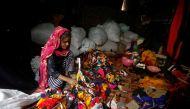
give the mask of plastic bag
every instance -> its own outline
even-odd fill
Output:
[[[107,22],[103,24],[104,29],[106,32],[109,40],[113,41],[114,42],[119,42],[120,40],[120,34],[121,34],[119,25],[115,22],[113,21],[109,22]]]
[[[44,45],[46,43],[54,29],[55,28],[53,24],[51,23],[42,23],[40,24],[39,24],[33,28],[31,30],[31,37],[32,41],[40,45]]]
[[[27,106],[35,102],[40,99],[40,95],[41,95],[40,93],[36,93],[31,95],[29,95],[20,91],[11,89],[0,89],[0,108],[3,109],[21,109],[25,106]]]
[[[121,23],[119,24],[121,32],[125,32],[129,31],[130,27],[124,23]]]
[[[105,51],[116,52],[118,50],[118,46],[117,43],[116,43],[112,41],[108,40],[102,47],[99,48],[103,50],[101,51]]]
[[[83,39],[84,39],[86,35],[86,30],[85,32],[84,28],[80,27],[71,27],[71,35],[72,35],[71,39],[71,43],[75,48],[79,49],[80,48],[82,43],[81,43]]]
[[[85,38],[82,42],[82,47],[81,45],[80,51],[84,52],[90,49],[95,49],[96,46],[95,43],[91,40],[87,38]]]
[[[39,74],[40,60],[40,56],[36,56],[32,58],[30,63],[32,70],[35,74],[35,81],[37,81],[38,83],[39,79]]]
[[[73,53],[74,57],[75,57],[82,53],[80,50],[81,49],[78,49],[72,45],[70,45],[70,49]]]
[[[131,31],[126,31],[128,32],[124,32],[124,40],[128,40],[132,41],[137,40],[139,35],[138,34]]]
[[[108,40],[107,35],[103,28],[99,25],[96,27],[91,27],[88,35],[89,39],[90,39],[95,42],[95,44],[99,46],[99,45],[103,45],[107,40],[107,38]]]

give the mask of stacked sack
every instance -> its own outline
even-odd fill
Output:
[[[138,41],[138,45],[142,43],[144,39],[139,37],[139,35],[131,31],[130,30],[129,26],[123,23],[118,24],[118,23],[112,20],[109,21],[107,21],[103,24],[96,24],[98,25],[90,28],[89,29],[87,34],[86,30],[82,27],[77,27],[75,26],[71,27],[71,33],[72,37],[71,40],[71,44],[70,48],[73,53],[75,57],[82,53],[83,53],[89,50],[90,49],[100,49],[103,51],[105,51],[115,53],[123,53],[126,49],[130,48],[132,42],[134,41]],[[44,45],[50,36],[54,29],[55,28],[52,23],[42,23],[37,25],[31,29],[31,38],[33,42],[42,46]]]

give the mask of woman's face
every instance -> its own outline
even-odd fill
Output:
[[[63,49],[68,49],[70,45],[71,37],[67,36],[63,38],[61,38],[60,48],[61,47]]]

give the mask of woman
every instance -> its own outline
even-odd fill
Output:
[[[57,26],[51,35],[49,39],[43,48],[42,47],[40,62],[40,73],[39,88],[35,91],[37,92],[45,90],[48,87],[55,89],[61,88],[65,82],[70,83],[68,84],[72,85],[76,84],[76,80],[69,78],[69,72],[75,71],[74,70],[74,58],[72,52],[69,50],[71,38],[71,35],[69,30],[60,26]]]

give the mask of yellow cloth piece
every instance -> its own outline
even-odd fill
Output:
[[[81,71],[78,71],[77,75],[76,76],[77,81],[81,80],[81,81],[85,82],[85,78]]]
[[[111,84],[113,81],[115,76],[113,74],[109,74],[106,76],[108,76],[108,80]]]
[[[77,94],[79,99],[83,99],[84,95],[84,92],[83,91],[79,91],[78,94]]]
[[[54,94],[50,96],[53,98],[59,99],[63,98],[64,95],[62,94]]]
[[[80,76],[80,72],[78,72],[76,76],[76,80],[79,81]]]
[[[167,90],[167,84],[163,79],[155,78],[151,78],[147,76],[145,76],[144,79],[139,80],[139,87],[146,88],[151,87],[160,89]]]
[[[141,58],[141,60],[144,64],[149,65],[151,65],[156,66],[157,62],[156,54],[150,50],[146,50],[142,53]]]
[[[101,91],[105,91],[106,91],[106,90],[108,86],[108,85],[104,83],[102,84],[102,88],[103,90]]]
[[[90,108],[90,103],[92,99],[91,94],[88,93],[83,91],[79,91],[78,94],[77,94],[79,99],[83,100],[86,106]]]
[[[41,98],[36,105],[38,108],[39,104],[40,104],[45,101],[45,98]]]
[[[84,99],[83,97],[84,102],[88,108],[89,106],[90,108],[90,103],[92,98],[90,94],[84,94]]]

